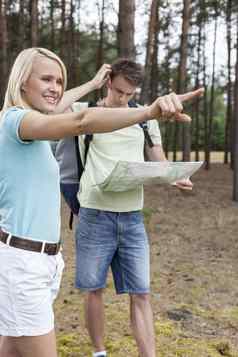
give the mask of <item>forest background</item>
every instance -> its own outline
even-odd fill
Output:
[[[130,57],[144,65],[145,77],[141,90],[136,93],[140,103],[149,103],[157,96],[173,91],[180,93],[202,86],[206,89],[203,98],[186,106],[186,110],[193,119],[191,125],[163,123],[161,127],[164,149],[170,160],[205,160],[204,167],[193,177],[194,189],[190,194],[182,194],[171,187],[153,186],[146,188],[144,215],[151,242],[152,304],[154,312],[158,357],[201,357],[238,356],[238,265],[237,218],[238,184],[238,4],[235,0],[50,0],[0,0],[0,71],[1,75],[0,100],[2,105],[9,72],[14,59],[22,49],[33,46],[46,47],[58,53],[65,63],[69,74],[69,88],[82,84],[91,79],[104,62],[110,63],[118,57]],[[74,243],[68,227],[68,211],[63,203],[62,210],[62,234],[66,267],[60,296],[56,304],[57,335],[60,357],[90,356],[91,348],[83,322],[83,298],[74,290]],[[106,345],[110,355],[125,356],[137,356],[136,350],[128,324],[128,306],[126,297],[120,298],[115,297],[110,276],[106,295],[107,335]],[[98,99],[103,93],[99,90],[82,99]]]

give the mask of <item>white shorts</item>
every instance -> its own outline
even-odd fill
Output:
[[[7,336],[36,336],[49,333],[54,327],[54,323],[53,302],[57,295],[59,289],[64,263],[61,254],[53,255],[42,254],[37,252],[33,252],[12,247],[0,242],[0,335]]]

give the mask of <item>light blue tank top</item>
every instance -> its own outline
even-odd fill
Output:
[[[20,139],[19,134],[19,126],[22,119],[29,110],[13,107],[6,111],[0,121],[0,227],[5,231],[17,236],[35,240],[45,241],[54,243],[59,241],[60,231],[60,203],[59,170],[58,165],[53,155],[48,141],[36,141],[25,142]]]

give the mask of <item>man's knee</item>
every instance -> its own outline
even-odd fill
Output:
[[[93,298],[91,299],[96,298],[102,298],[103,294],[103,290],[105,289],[99,289],[95,290],[87,292],[87,295],[88,299]]]
[[[130,294],[131,303],[134,305],[142,306],[149,303],[150,301],[150,294],[148,293],[144,293],[142,294]]]

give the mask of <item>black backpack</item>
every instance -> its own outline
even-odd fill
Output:
[[[87,156],[90,144],[93,139],[93,134],[87,134],[84,139],[85,151],[83,160],[82,160],[79,149],[79,143],[78,136],[71,138],[62,139],[58,145],[64,145],[66,142],[68,146],[67,149],[70,153],[72,159],[67,160],[72,167],[77,168],[77,172],[74,172],[74,176],[71,181],[73,182],[65,183],[61,180],[60,187],[61,192],[65,200],[71,211],[70,215],[69,226],[72,230],[73,216],[78,214],[80,206],[77,196],[79,190],[79,186],[80,180],[84,171],[84,168],[86,164]],[[153,147],[154,146],[148,131],[148,127],[147,122],[143,122],[138,125],[143,129],[145,140],[149,147]],[[59,162],[61,178],[62,179],[61,165],[62,161],[59,154],[58,156],[59,147],[57,146],[55,155],[58,162]],[[137,104],[133,101],[128,102],[129,107],[137,107]],[[89,102],[88,107],[95,107],[98,105],[93,102]],[[61,153],[64,149],[62,146]],[[74,164],[76,160],[76,165]]]

